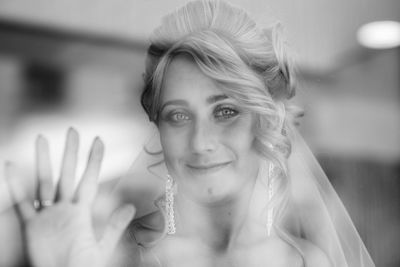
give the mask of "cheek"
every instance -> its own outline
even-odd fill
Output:
[[[187,136],[184,131],[174,131],[167,127],[160,127],[160,139],[164,155],[164,158],[167,164],[171,166],[175,162],[181,158],[185,150],[185,144]]]
[[[253,149],[253,145],[255,138],[253,131],[253,121],[251,116],[244,116],[235,121],[223,128],[221,135],[224,141],[232,145],[239,154],[239,157],[242,153],[251,152]]]
[[[248,117],[240,118],[241,120],[236,123],[232,124],[229,128],[225,129],[224,133],[225,139],[234,152],[236,159],[234,167],[234,171],[238,177],[241,177],[247,180],[250,177],[256,177],[258,172],[260,162],[260,158],[259,154],[254,147],[255,135],[253,131],[253,120],[249,115]]]

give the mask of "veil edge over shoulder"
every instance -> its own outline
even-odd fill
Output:
[[[302,238],[310,241],[325,252],[335,267],[371,267],[375,266],[347,211],[322,168],[296,128],[292,132],[292,152],[289,158],[289,168],[291,199],[294,209],[290,209],[290,212],[294,212],[297,219],[288,231]]]

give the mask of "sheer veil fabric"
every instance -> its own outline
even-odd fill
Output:
[[[334,267],[371,267],[375,266],[345,208],[321,167],[298,131],[294,129],[291,137],[292,141],[292,152],[289,158],[289,204],[285,210],[282,220],[273,224],[276,233],[297,247],[296,240],[303,239],[307,240],[325,252]],[[137,218],[159,211],[163,209],[159,202],[163,197],[167,175],[167,170],[163,160],[162,150],[159,141],[158,129],[154,128],[153,134],[131,167],[127,175],[119,180],[114,193],[123,194],[122,202],[133,202],[137,208]],[[260,182],[262,177],[268,174],[268,164],[261,167],[249,208],[249,216],[253,216],[256,221],[260,215],[265,217],[265,210],[268,200],[268,189]],[[155,239],[141,244],[150,249],[160,240]],[[267,222],[267,218],[260,221]]]
[[[297,219],[291,224],[293,229],[288,229],[292,234],[303,238],[310,241],[326,253],[335,267],[370,267],[375,266],[349,215],[321,167],[298,131],[294,129],[292,140],[293,149],[289,160],[289,164],[291,188],[291,199],[296,211],[294,215]]]

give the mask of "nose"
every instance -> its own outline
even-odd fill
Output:
[[[215,128],[210,122],[206,122],[198,122],[194,124],[193,129],[191,133],[190,140],[190,145],[192,152],[198,154],[210,152],[215,151],[217,147],[218,134]]]

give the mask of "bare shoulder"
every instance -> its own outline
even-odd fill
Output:
[[[301,252],[302,251],[307,267],[331,267],[332,265],[328,257],[324,251],[305,239],[295,238],[296,242],[300,247]]]
[[[278,237],[270,237],[267,239],[261,239],[254,242],[241,244],[235,251],[234,260],[240,266],[261,266],[261,265],[277,267],[300,267],[304,266],[304,262],[302,257],[298,250],[287,242]]]
[[[303,260],[298,250],[285,241],[280,238],[270,238],[267,243],[269,247],[267,251],[269,251],[271,255],[268,256],[269,259],[268,262],[273,262],[275,266],[303,266]],[[264,255],[267,255],[266,252],[264,252]]]

